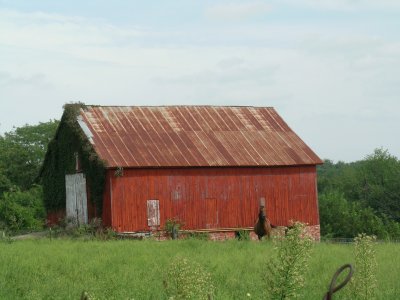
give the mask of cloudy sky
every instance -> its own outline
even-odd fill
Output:
[[[273,106],[306,143],[310,145],[321,158],[348,161],[361,159],[378,147],[387,148],[392,155],[400,156],[400,0],[337,0],[199,1],[179,0],[161,1],[108,1],[0,0],[0,134],[27,123],[34,124],[61,117],[63,103],[79,101],[89,104],[112,105],[166,105],[183,104]]]

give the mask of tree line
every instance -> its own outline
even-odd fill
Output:
[[[400,160],[383,149],[376,149],[373,153],[361,160],[349,163],[341,162],[336,163],[328,159],[324,160],[324,164],[317,167],[321,234],[327,237],[354,237],[359,233],[374,234],[383,239],[400,238]],[[45,224],[46,213],[44,209],[42,187],[39,178],[39,174],[49,142],[54,137],[59,121],[52,120],[35,125],[27,125],[16,128],[0,136],[0,228],[6,228],[12,231],[41,229]]]
[[[32,230],[38,230],[43,228],[45,224],[46,214],[43,203],[43,196],[42,189],[39,178],[39,172],[44,159],[48,144],[55,134],[59,121],[51,120],[52,121],[36,124],[38,125],[27,125],[16,128],[0,136],[0,229],[7,229],[11,231]]]
[[[400,160],[383,149],[376,149],[373,153],[359,161],[349,163],[339,162],[335,163],[330,160],[325,160],[323,165],[317,167],[319,199],[319,206],[321,229],[321,235],[329,237],[353,237],[360,233],[374,234],[382,239],[400,239]]]

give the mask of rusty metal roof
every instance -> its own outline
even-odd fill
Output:
[[[108,167],[165,167],[268,166],[283,166],[319,164],[323,162],[288,126],[273,108],[267,107],[188,106],[131,107],[107,106],[87,106],[79,112],[78,121],[80,126],[94,147],[100,158],[106,161]]]

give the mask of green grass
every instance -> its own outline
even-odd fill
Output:
[[[266,283],[262,274],[275,251],[270,242],[240,242],[236,241],[214,242],[193,240],[160,242],[154,241],[109,241],[55,240],[41,239],[39,240],[17,241],[10,244],[0,243],[0,299],[78,299],[84,290],[100,299],[165,299],[162,280],[165,269],[176,255],[186,257],[200,264],[211,273],[216,290],[216,299],[262,299]],[[321,243],[314,246],[305,288],[302,292],[303,299],[321,299],[335,270],[344,263],[354,262],[353,245],[334,245]],[[378,273],[378,299],[397,299],[400,294],[400,245],[392,244],[378,244],[377,249]],[[334,299],[342,299],[346,287],[335,295]],[[245,295],[251,293],[251,298]]]

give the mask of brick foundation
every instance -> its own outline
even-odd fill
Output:
[[[314,241],[320,241],[320,225],[313,225],[311,226],[307,226],[306,229],[306,234],[307,234],[312,237]]]
[[[208,233],[209,235],[209,239],[213,241],[222,241],[224,240],[235,239],[236,237],[235,231],[228,231],[226,232],[212,232]],[[320,225],[315,225],[311,226],[307,226],[305,230],[305,234],[309,236],[315,241],[320,241]],[[273,237],[274,236],[284,236],[286,227],[281,226],[283,227],[274,228],[272,232]],[[259,240],[257,235],[256,235],[254,231],[249,231],[250,236],[250,240],[255,241]]]
[[[237,238],[236,231],[215,231],[211,232],[204,231],[198,232],[180,231],[178,239],[183,239],[188,238],[197,234],[200,236],[203,234],[208,237],[209,240],[214,241],[221,241],[233,239]],[[312,226],[306,226],[304,234],[310,236],[315,241],[320,241],[320,225],[314,225]],[[161,241],[166,240],[170,240],[171,236],[164,231],[153,231],[151,235],[154,238]],[[272,236],[284,236],[286,227],[280,226],[272,230]],[[250,236],[250,240],[255,241],[259,240],[257,236],[253,230],[246,230]]]
[[[210,240],[215,241],[220,241],[230,239],[234,239],[235,237],[235,232],[213,232],[209,234]]]

